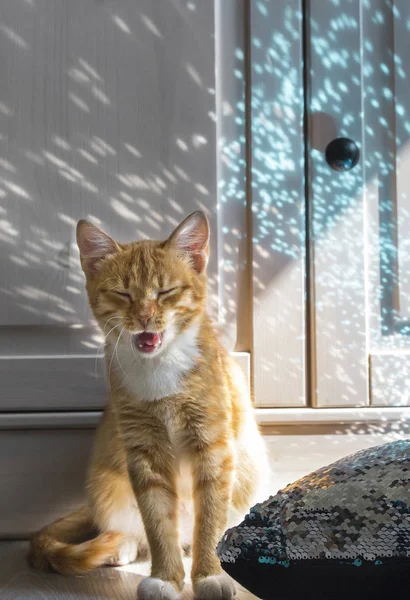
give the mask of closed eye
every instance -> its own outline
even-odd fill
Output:
[[[169,294],[177,290],[178,288],[176,287],[171,288],[166,290],[163,290],[158,292],[158,296],[164,296]]]
[[[129,293],[125,292],[114,291],[114,293],[118,295],[128,299],[131,300],[131,295]]]

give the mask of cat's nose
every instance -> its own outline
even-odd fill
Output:
[[[144,329],[146,329],[148,322],[150,318],[149,316],[142,316],[142,314],[139,318],[141,325]]]
[[[144,310],[144,311],[140,313],[138,318],[140,323],[144,330],[145,329],[147,328],[148,323],[153,316],[153,310]]]

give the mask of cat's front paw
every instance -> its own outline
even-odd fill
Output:
[[[180,598],[180,594],[171,582],[165,581],[161,579],[152,577],[146,577],[139,584],[137,592],[137,600],[176,600]]]
[[[221,572],[220,574],[208,576],[208,577],[199,579],[193,582],[193,585],[195,596],[198,600],[232,600],[236,594],[236,589],[233,581],[228,576]]]

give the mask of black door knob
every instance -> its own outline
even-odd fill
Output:
[[[358,162],[360,157],[360,153],[359,149],[354,141],[348,138],[341,137],[333,140],[328,144],[325,150],[325,155],[326,161],[331,168],[337,171],[348,171],[355,167]]]

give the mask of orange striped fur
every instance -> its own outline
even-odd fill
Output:
[[[149,550],[152,563],[151,576],[141,582],[138,592],[140,600],[174,600],[182,589],[184,581],[183,550],[192,544],[193,563],[191,575],[195,593],[199,598],[229,600],[234,594],[233,584],[222,575],[214,548],[231,519],[238,520],[251,504],[266,471],[264,444],[255,422],[248,393],[239,368],[220,344],[206,312],[206,265],[209,248],[209,229],[206,217],[198,211],[186,219],[165,242],[143,241],[122,245],[89,223],[81,220],[78,226],[78,241],[91,309],[105,337],[105,353],[110,397],[103,419],[98,429],[87,482],[88,507],[58,521],[34,535],[31,542],[30,561],[34,567],[66,573],[84,573],[102,564],[126,564]]]

